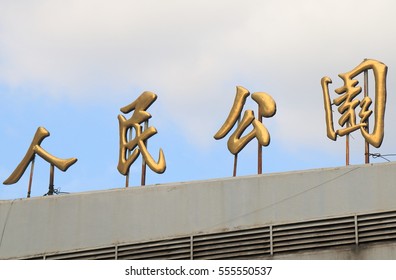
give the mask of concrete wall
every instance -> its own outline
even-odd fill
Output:
[[[6,201],[0,201],[0,259],[15,258],[26,256],[105,246],[113,244],[129,243],[228,230],[265,225],[296,222],[329,217],[384,211],[396,209],[396,163],[366,165],[273,174],[151,186],[82,193]]]
[[[348,246],[337,248],[315,250],[290,254],[280,254],[273,257],[268,257],[265,259],[278,260],[396,260],[396,245],[393,241],[392,243],[387,243],[377,244],[365,246]]]

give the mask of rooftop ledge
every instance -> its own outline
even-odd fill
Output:
[[[105,246],[112,244],[125,244],[203,234],[207,234],[313,220],[396,210],[396,187],[396,163],[384,163],[380,164],[354,165],[350,166],[217,179],[105,190],[35,198],[0,201],[0,258],[6,258]]]

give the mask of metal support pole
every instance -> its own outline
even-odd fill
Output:
[[[125,188],[128,188],[129,184],[129,169],[126,176]]]
[[[364,73],[364,96],[367,97],[368,97],[368,70],[365,70]],[[370,159],[369,157],[370,153],[369,148],[369,144],[367,140],[365,140],[365,162],[366,164],[370,163]],[[367,126],[365,128],[368,133],[369,129],[369,121],[368,118],[366,122]]]
[[[33,155],[33,158],[31,162],[31,166],[29,180],[27,196],[27,198],[30,198],[31,193],[31,189],[33,177],[35,161],[35,155]]]
[[[237,166],[238,154],[235,154],[234,156],[234,160],[233,173],[233,177],[236,177]]]
[[[144,158],[142,154],[142,164],[141,181],[141,186],[145,186],[146,178],[146,163]],[[148,127],[148,121],[147,119],[144,123],[144,132]],[[145,139],[144,144],[147,149],[148,140],[146,140]]]
[[[53,195],[54,193],[54,166],[52,163],[50,166],[50,173],[49,188],[48,195]]]
[[[237,169],[238,153],[234,155],[234,160],[233,173],[233,177],[236,177]],[[241,115],[239,115],[237,122],[237,127],[239,124],[241,119]]]
[[[350,155],[349,148],[349,134],[347,134],[346,137],[346,166],[350,165],[349,164],[349,153]],[[348,124],[347,126],[349,126]]]
[[[129,168],[127,173],[126,176],[126,181],[125,186],[126,188],[129,187],[129,182],[130,168]],[[128,142],[132,140],[132,128],[129,128],[129,137]],[[131,150],[128,150],[128,158],[129,158],[131,154]]]
[[[262,145],[261,145],[258,140],[258,174],[262,174]],[[258,120],[261,124],[262,122],[262,113],[259,104],[258,109]]]

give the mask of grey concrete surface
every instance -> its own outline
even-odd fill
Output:
[[[281,173],[180,183],[89,192],[46,197],[0,201],[0,259],[4,259],[112,245],[215,232],[266,225],[305,221],[314,219],[391,210],[396,210],[396,163],[384,163]]]

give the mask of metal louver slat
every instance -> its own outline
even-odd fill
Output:
[[[269,234],[269,227],[264,227],[266,228],[262,228],[244,229],[226,232],[216,233],[201,235],[194,236],[194,240],[197,241],[210,240],[219,239],[223,239],[250,235],[263,234]]]
[[[173,249],[184,248],[187,244],[189,247],[189,241],[185,242],[182,242],[174,244],[169,244],[165,243],[163,244],[159,242],[155,244],[150,243],[148,244],[140,243],[135,245],[119,246],[118,249],[118,255],[125,251],[143,251],[148,252],[155,251],[163,249]]]
[[[197,241],[194,239],[195,248],[202,248],[206,246],[213,246],[213,244],[217,244],[217,246],[227,246],[231,244],[237,244],[243,242],[243,240],[247,240],[247,242],[251,242],[252,243],[256,242],[258,243],[268,241],[269,243],[269,234],[266,239],[264,236],[254,235],[249,235],[249,236],[229,238],[225,239],[207,240],[201,241]]]
[[[360,236],[366,232],[372,231],[385,230],[385,231],[388,230],[392,229],[396,231],[396,223],[381,223],[376,225],[374,224],[367,226],[365,225],[363,226],[359,224],[359,236]]]
[[[347,235],[334,235],[330,237],[326,238],[307,238],[299,240],[286,240],[279,242],[275,240],[273,243],[273,248],[274,252],[279,251],[278,249],[281,248],[290,248],[290,250],[296,246],[300,247],[306,245],[307,248],[311,248],[312,244],[317,247],[322,247],[335,246],[339,243],[343,243],[344,244],[346,242],[350,244],[354,244],[355,242],[355,238],[353,234],[349,234]]]
[[[203,245],[199,243],[194,245],[194,252],[206,251],[210,250],[214,250],[228,248],[237,247],[241,247],[253,245],[261,245],[268,244],[269,246],[269,238],[263,239],[265,238],[259,238],[261,239],[254,238],[256,239],[248,240],[241,240],[230,242],[215,243],[211,243],[211,244],[207,242]]]
[[[332,226],[337,226],[345,224],[349,224],[354,222],[354,218],[352,217],[344,217],[340,218],[337,218],[318,220],[293,223],[283,224],[274,226],[273,231],[286,230],[294,230],[307,228],[316,228]]]
[[[364,215],[358,216],[358,229],[359,243],[363,243],[384,241],[388,241],[396,238],[396,214],[395,210],[390,212],[378,213]]]
[[[359,243],[371,242],[378,241],[383,241],[391,239],[396,239],[396,228],[379,228],[376,230],[372,230],[364,232],[359,232]]]
[[[299,250],[306,250],[315,248],[319,248],[337,246],[355,243],[355,225],[353,217],[345,217],[347,218],[342,218],[319,220],[290,224],[274,226],[273,229],[273,252],[285,252]]]
[[[190,259],[190,239],[188,236],[187,238],[183,238],[167,240],[141,243],[130,245],[124,245],[118,247],[118,259]]]
[[[276,240],[274,240],[274,248],[286,246],[299,245],[307,244],[308,247],[311,243],[316,244],[319,246],[326,244],[334,243],[338,241],[347,240],[352,240],[354,242],[355,238],[353,234],[346,234],[342,235],[334,234],[334,235],[324,238],[320,237],[310,238],[295,239],[289,240],[284,240],[280,242]]]
[[[187,247],[183,249],[175,248],[157,248],[157,250],[137,250],[123,251],[118,253],[118,259],[151,259],[155,258],[156,259],[160,258],[164,259],[175,258],[189,258],[190,256],[190,248],[186,246]]]
[[[253,257],[259,258],[269,254],[269,250],[258,249],[252,248],[250,248],[246,250],[247,251],[243,250],[232,251],[230,252],[224,251],[207,255],[205,255],[201,256],[201,255],[194,257],[194,259],[199,260],[213,260],[220,259],[224,260],[229,259],[249,259]]]
[[[387,212],[376,213],[361,215],[359,215],[359,221],[370,220],[377,220],[384,219],[395,218],[396,216],[396,211],[389,211]]]
[[[141,252],[137,253],[133,252],[125,254],[118,256],[118,259],[123,260],[121,259],[128,260],[152,260],[156,259],[158,260],[163,259],[161,260],[180,259],[189,259],[190,257],[190,250],[184,250],[163,251],[147,252]]]
[[[358,241],[360,242],[358,243],[363,243],[376,242],[381,241],[379,242],[394,240],[396,239],[396,234],[394,233],[392,234],[388,234],[373,236],[368,236],[364,237]]]
[[[269,227],[264,228],[241,230],[197,236],[194,237],[193,242],[193,259],[221,259],[240,258],[245,259],[257,256],[262,256],[270,253],[270,240]]]
[[[115,259],[115,248],[113,247],[108,247],[104,248],[100,248],[96,249],[84,250],[77,251],[64,253],[48,255],[47,254],[46,259],[67,260],[104,260]]]
[[[361,220],[359,217],[359,225],[362,226],[366,226],[382,224],[395,223],[396,223],[396,217],[392,217],[388,218],[375,219],[365,220]]]
[[[294,229],[290,228],[286,229],[282,227],[274,226],[274,228],[273,233],[280,237],[281,236],[286,236],[311,233],[314,232],[319,234],[322,232],[326,232],[330,230],[344,230],[350,228],[354,228],[353,220],[348,223],[344,223],[330,226],[321,226],[323,227],[315,226],[311,226],[308,224],[305,225],[305,227],[300,227],[296,229]]]
[[[240,252],[244,251],[245,252],[251,250],[262,250],[262,252],[267,253],[270,251],[269,244],[266,246],[265,242],[259,242],[255,243],[251,242],[238,242],[240,243],[228,244],[226,245],[228,246],[220,246],[216,245],[210,246],[205,246],[204,248],[194,247],[194,258],[199,257],[203,257],[207,256],[233,252]]]
[[[44,256],[31,256],[33,257],[23,258],[21,259],[23,260],[43,260],[44,258]]]
[[[318,243],[304,244],[300,244],[284,247],[274,247],[274,251],[275,253],[286,252],[290,252],[302,250],[316,249],[319,248],[325,248],[337,246],[346,245],[350,245],[354,244],[354,240],[350,239],[351,240],[335,240],[330,242],[324,243]]]
[[[331,239],[336,235],[340,236],[342,235],[346,235],[350,236],[355,234],[355,229],[354,227],[350,227],[342,230],[338,229],[336,230],[328,229],[320,231],[315,231],[305,232],[301,234],[292,234],[286,235],[288,234],[278,235],[273,235],[277,238],[276,239],[277,242],[287,240],[291,241],[292,240],[300,240],[311,239],[320,238],[324,240],[328,238]]]

